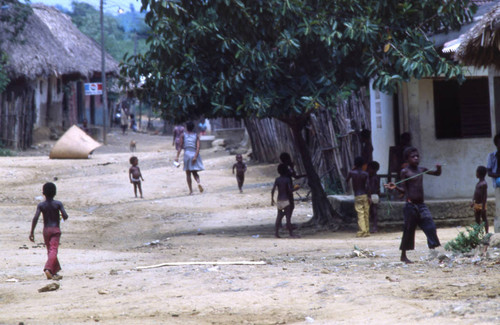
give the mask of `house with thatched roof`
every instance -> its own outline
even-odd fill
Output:
[[[438,163],[443,164],[443,174],[439,177],[430,177],[425,179],[424,190],[427,199],[444,199],[469,198],[476,182],[475,172],[478,165],[486,165],[488,153],[493,151],[492,135],[496,132],[493,96],[494,91],[490,83],[491,75],[488,69],[469,66],[465,68],[466,82],[460,85],[456,80],[448,80],[438,77],[415,80],[404,83],[397,94],[387,95],[371,89],[370,104],[372,137],[374,148],[373,158],[381,163],[381,174],[389,172],[389,148],[398,144],[400,134],[407,131],[412,137],[412,145],[420,149],[421,165],[431,168]],[[443,50],[443,55],[451,57],[467,36],[494,7],[498,7],[499,1],[481,1],[472,23],[463,26],[461,30],[439,35],[432,35],[436,48]],[[490,184],[489,193],[494,194]]]
[[[15,148],[28,148],[32,143],[34,133],[41,129],[48,128],[62,131],[86,118],[93,123],[99,122],[96,116],[102,106],[101,96],[85,97],[84,82],[101,80],[101,49],[99,44],[79,31],[75,25],[71,22],[71,18],[52,7],[36,4],[32,5],[33,13],[29,17],[23,31],[15,41],[0,37],[0,51],[7,55],[7,63],[5,69],[11,81],[6,90],[0,94],[0,137],[3,144]],[[118,74],[118,62],[106,53],[106,74],[110,76]],[[10,14],[7,10],[0,14]]]
[[[470,66],[487,69],[488,73],[488,88],[490,92],[489,101],[489,106],[491,109],[491,129],[496,134],[500,134],[500,3],[497,3],[489,12],[485,14],[479,22],[468,32],[462,38],[462,40],[455,53],[455,58],[465,64]],[[494,230],[496,233],[500,232],[500,187],[496,187],[495,192],[495,207]],[[495,152],[497,149],[491,146],[490,152]]]

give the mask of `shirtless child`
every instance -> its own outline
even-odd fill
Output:
[[[484,166],[478,166],[476,172],[476,176],[479,180],[475,188],[473,199],[471,206],[474,210],[475,219],[477,224],[481,224],[481,219],[484,223],[485,231],[487,234],[489,231],[489,227],[486,213],[487,211],[486,205],[487,199],[487,182],[485,181],[485,177],[487,173],[487,168]]]
[[[364,159],[361,157],[356,157],[354,162],[355,166],[347,175],[346,182],[347,184],[352,178],[352,187],[354,192],[355,200],[354,204],[358,217],[358,222],[359,230],[356,235],[356,237],[370,237],[369,228],[369,210],[371,202],[370,198],[371,194],[369,183],[369,174],[365,171],[363,171]]]
[[[236,155],[236,160],[237,162],[233,165],[232,169],[232,173],[234,174],[236,168],[236,176],[238,187],[240,191],[240,193],[243,193],[242,188],[244,181],[245,172],[247,171],[247,167],[243,160],[241,153]]]
[[[279,233],[279,229],[281,225],[282,220],[285,215],[286,219],[286,226],[289,232],[291,238],[299,238],[299,236],[293,233],[293,228],[291,223],[292,207],[290,203],[293,199],[292,182],[290,178],[287,174],[289,170],[285,164],[279,164],[278,169],[278,173],[281,175],[276,179],[273,187],[271,193],[272,198],[271,205],[274,206],[274,193],[277,187],[278,190],[277,203],[277,216],[275,226],[275,237],[280,239]]]
[[[139,189],[140,194],[140,198],[143,198],[143,196],[141,184],[141,180],[144,181],[139,167],[138,166],[138,158],[134,156],[132,156],[129,161],[132,166],[130,167],[129,172],[129,178],[130,182],[134,185],[134,192],[136,199],[137,197],[137,189]]]
[[[404,218],[404,229],[400,247],[401,253],[401,261],[408,264],[413,262],[408,259],[405,251],[414,249],[415,239],[415,232],[417,225],[423,230],[427,238],[427,244],[430,249],[440,246],[435,224],[428,208],[424,202],[423,175],[426,174],[437,176],[441,176],[441,165],[437,164],[436,170],[431,171],[424,167],[419,167],[420,156],[418,150],[413,147],[407,147],[403,153],[404,159],[409,165],[401,170],[402,187],[390,182],[383,186],[391,190],[395,189],[404,194],[406,203],[403,210]]]
[[[47,249],[48,258],[44,268],[44,272],[47,278],[53,280],[59,280],[63,277],[57,274],[61,269],[57,256],[59,243],[61,235],[60,226],[60,214],[65,221],[69,218],[61,202],[53,199],[56,194],[56,186],[52,183],[47,183],[43,185],[43,195],[45,196],[46,200],[38,204],[32,223],[31,231],[29,237],[30,241],[34,242],[34,231],[41,213],[42,213],[44,225],[43,232],[44,241]]]

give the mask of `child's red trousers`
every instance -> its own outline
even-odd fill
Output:
[[[61,234],[60,227],[45,227],[43,230],[44,241],[47,249],[48,257],[47,261],[45,265],[44,270],[49,270],[53,275],[58,273],[61,269],[57,256],[59,243]]]

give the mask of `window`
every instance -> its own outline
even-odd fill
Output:
[[[491,137],[491,127],[489,97],[488,81],[487,77],[480,78],[468,79],[460,86],[456,80],[443,81],[445,80],[434,80],[434,99],[435,115],[436,137],[439,139],[456,138],[468,138]]]

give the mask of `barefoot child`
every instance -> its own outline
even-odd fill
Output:
[[[474,210],[475,219],[477,224],[484,222],[485,232],[488,233],[489,231],[489,227],[486,213],[487,211],[486,207],[487,197],[487,182],[485,181],[485,177],[487,173],[487,168],[484,166],[478,166],[476,172],[476,176],[479,180],[475,188],[473,199],[471,206]]]
[[[370,161],[367,166],[367,171],[369,175],[369,184],[370,192],[372,193],[371,198],[371,202],[369,210],[370,232],[374,233],[378,232],[378,217],[377,213],[380,193],[380,178],[377,174],[378,169],[379,171],[380,166],[377,161]]]
[[[31,231],[29,237],[30,241],[34,242],[34,231],[41,213],[42,213],[44,225],[43,232],[44,241],[47,248],[48,258],[43,271],[48,279],[59,280],[63,277],[57,274],[61,269],[57,256],[59,243],[61,235],[60,226],[60,214],[64,220],[68,220],[68,215],[64,209],[63,204],[59,201],[54,200],[56,193],[56,186],[52,183],[47,183],[43,185],[43,195],[45,196],[46,200],[38,204],[32,223]]]
[[[303,178],[307,176],[306,174],[301,175],[297,175],[297,174],[294,168],[294,164],[292,160],[290,155],[286,152],[282,152],[279,157],[280,160],[282,164],[284,164],[287,168],[287,172],[286,176],[289,177],[293,187],[293,191],[297,191],[300,187],[297,183],[294,187],[293,184],[293,179],[298,179]],[[291,208],[291,212],[292,214],[295,206],[293,196],[292,194],[290,201]],[[293,228],[296,225],[292,225]]]
[[[361,157],[356,157],[354,161],[355,166],[353,170],[349,171],[346,180],[347,184],[352,178],[352,186],[354,193],[354,203],[358,218],[358,224],[359,230],[356,235],[356,237],[370,237],[369,228],[369,211],[371,200],[370,198],[371,194],[369,183],[369,176],[367,172],[363,171],[364,159]]]
[[[273,187],[271,193],[272,198],[271,205],[274,206],[274,193],[276,188],[278,189],[277,204],[277,216],[275,226],[275,237],[280,239],[279,232],[279,228],[281,227],[281,223],[284,216],[286,217],[286,226],[289,231],[290,237],[297,238],[298,236],[293,233],[293,228],[291,223],[292,207],[290,203],[293,199],[292,184],[290,177],[287,176],[288,169],[286,165],[280,163],[278,167],[278,173],[281,175],[276,179]]]
[[[241,194],[242,192],[242,188],[244,181],[244,175],[247,170],[247,167],[243,160],[241,153],[236,155],[236,160],[237,162],[233,165],[232,172],[234,174],[236,168],[236,178],[238,186]]]
[[[134,192],[136,199],[137,197],[137,189],[139,189],[140,197],[141,198],[143,198],[141,183],[141,180],[144,181],[139,167],[138,166],[138,158],[134,156],[132,156],[129,161],[132,166],[130,167],[129,172],[129,178],[130,182],[134,185]]]
[[[441,176],[441,165],[437,164],[435,171],[431,171],[424,167],[419,167],[419,153],[417,149],[413,147],[409,147],[404,150],[403,157],[409,165],[401,170],[402,187],[390,182],[384,186],[389,189],[395,189],[404,194],[406,203],[403,210],[404,218],[404,229],[400,247],[401,253],[401,261],[407,263],[414,263],[406,257],[406,250],[414,250],[415,238],[415,232],[417,225],[423,230],[427,238],[427,244],[430,249],[440,246],[435,224],[428,208],[424,202],[423,175],[426,174],[437,176]]]

